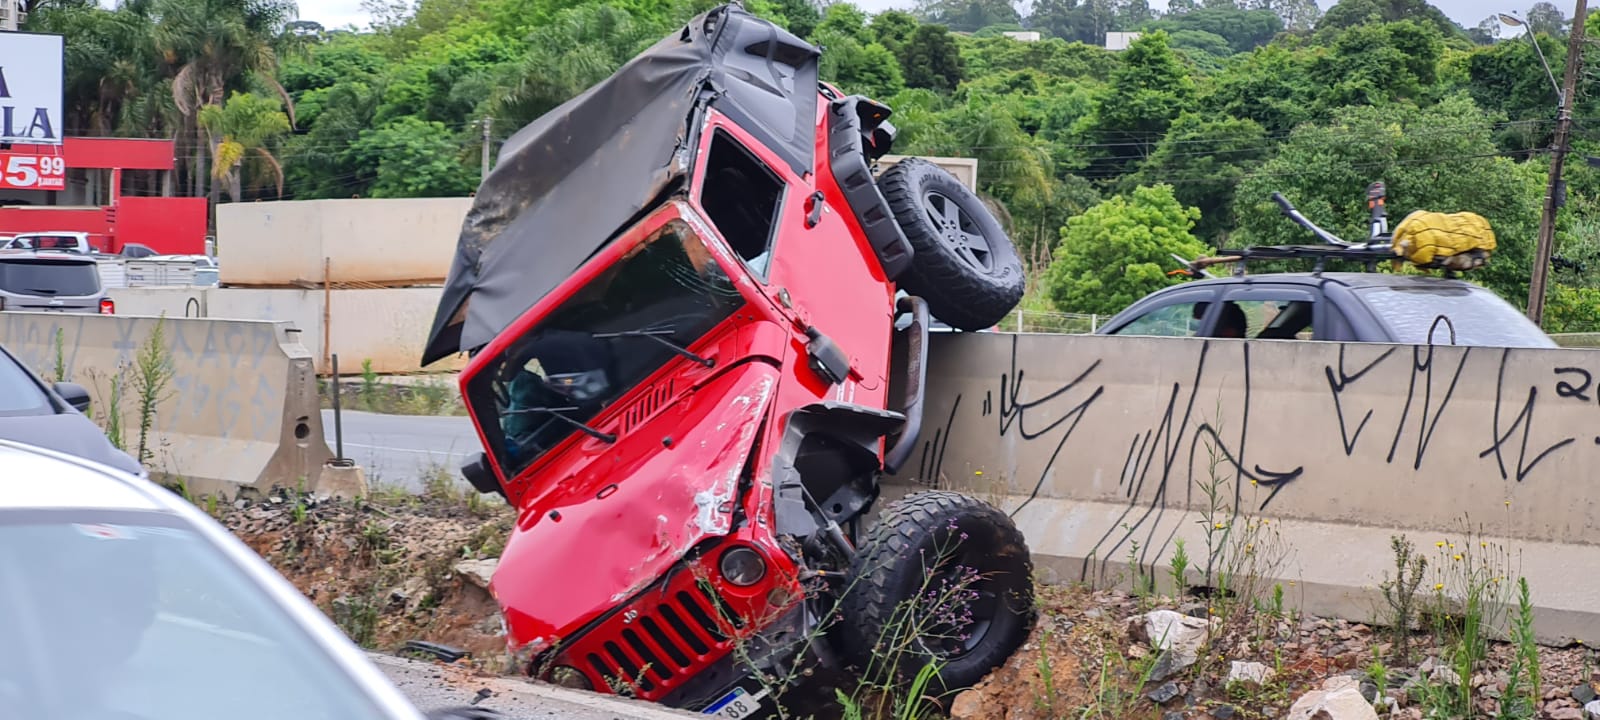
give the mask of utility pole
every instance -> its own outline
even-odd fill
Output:
[[[1546,287],[1552,252],[1556,209],[1560,204],[1565,187],[1561,180],[1564,159],[1570,147],[1570,130],[1575,87],[1583,46],[1584,27],[1587,14],[1587,0],[1576,0],[1576,9],[1569,33],[1569,46],[1546,195],[1538,233],[1537,247],[1530,282],[1528,317],[1537,325],[1542,325],[1546,296]]]
[[[485,178],[489,172],[490,168],[491,132],[492,117],[485,115],[482,125],[482,137],[481,168],[480,181]]]

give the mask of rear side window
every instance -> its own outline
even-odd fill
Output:
[[[765,280],[784,187],[782,179],[753,154],[719,128],[712,139],[700,200],[702,206],[718,231],[757,277]]]
[[[0,291],[40,296],[81,296],[98,294],[102,289],[97,265],[90,263],[56,262],[17,259],[0,262]]]
[[[1377,286],[1357,289],[1356,293],[1373,312],[1395,342],[1406,344],[1429,344],[1432,329],[1432,344],[1447,345],[1451,343],[1451,331],[1453,327],[1456,345],[1500,347],[1558,348],[1552,339],[1513,306],[1490,291],[1482,288],[1458,286],[1397,287]],[[1449,320],[1436,320],[1442,316]]]
[[[48,398],[29,375],[27,371],[4,353],[0,353],[0,417],[31,416],[53,414],[54,411]]]

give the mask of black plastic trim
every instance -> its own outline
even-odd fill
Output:
[[[853,215],[865,233],[887,277],[892,280],[899,278],[911,265],[913,248],[896,221],[887,201],[879,190],[870,168],[865,150],[859,104],[870,101],[860,96],[853,95],[831,102],[828,115],[829,153],[829,169],[847,200]]]

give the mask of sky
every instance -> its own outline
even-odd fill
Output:
[[[329,28],[341,27],[352,24],[363,30],[370,21],[370,16],[361,10],[361,0],[299,0],[300,19],[318,22]],[[1532,4],[1532,0],[1434,0],[1433,4],[1462,26],[1468,28],[1474,27],[1485,18],[1495,13],[1513,11],[1522,14]],[[855,0],[855,4],[870,12],[893,8],[908,8],[914,4],[914,0]],[[1569,18],[1573,9],[1567,0],[1554,0]],[[1337,0],[1317,0],[1319,7],[1325,9],[1332,6]],[[1166,0],[1151,0],[1152,8],[1164,9]],[[1515,34],[1519,31],[1504,27],[1504,34]]]

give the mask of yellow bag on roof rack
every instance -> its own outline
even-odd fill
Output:
[[[1471,212],[1443,213],[1418,210],[1407,215],[1395,229],[1392,238],[1392,246],[1395,254],[1420,266],[1465,270],[1481,267],[1496,248],[1495,236],[1487,220],[1481,216]]]

